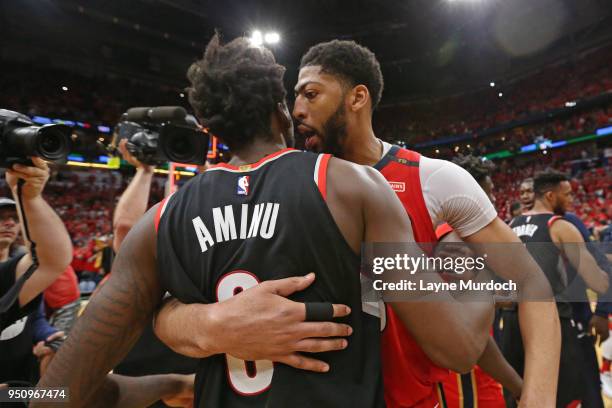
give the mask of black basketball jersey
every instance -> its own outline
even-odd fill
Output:
[[[528,244],[527,248],[531,255],[543,271],[547,278],[556,297],[558,311],[560,317],[567,318],[572,318],[572,309],[570,304],[565,300],[566,290],[568,285],[566,269],[560,251],[553,242],[550,233],[550,224],[561,217],[555,215],[551,213],[541,213],[543,214],[521,215],[516,217],[510,222],[510,226],[517,235],[523,242]],[[540,245],[537,243],[545,243]]]
[[[196,407],[384,407],[380,361],[380,320],[362,312],[359,270],[360,258],[352,251],[335,222],[325,202],[326,169],[329,156],[284,149],[266,157],[254,164],[236,167],[225,164],[216,166],[197,176],[164,202],[159,208],[157,247],[159,272],[164,288],[181,301],[187,303],[211,303],[224,300],[263,281],[303,275],[313,271],[318,275],[312,287],[291,297],[298,301],[325,301],[350,305],[352,314],[342,320],[353,327],[348,348],[341,351],[316,354],[316,358],[328,362],[331,368],[328,373],[313,373],[266,361],[248,362],[223,354],[201,360],[196,380]]]

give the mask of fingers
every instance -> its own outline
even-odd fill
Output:
[[[342,338],[324,339],[317,339],[313,338],[311,339],[304,339],[298,342],[295,347],[295,350],[300,352],[317,353],[324,352],[341,350],[345,349],[348,345],[348,341]]]
[[[30,158],[35,167],[36,167],[46,172],[48,169],[48,164],[42,159],[38,157],[32,157]]]
[[[46,178],[48,173],[48,168],[35,167],[31,166],[27,166],[19,164],[15,164],[10,171],[20,178],[33,178],[37,177],[42,178]]]
[[[271,292],[281,296],[285,297],[289,296],[294,293],[305,289],[313,283],[315,279],[315,273],[310,273],[302,277],[294,277],[264,282],[262,287]]]
[[[331,322],[303,322],[298,327],[298,332],[300,337],[305,339],[308,338],[333,337],[344,337],[352,335],[353,330],[349,325]]]
[[[333,304],[333,317],[336,318],[348,316],[351,312],[351,310],[348,306],[340,304]]]
[[[321,372],[325,372],[329,371],[329,365],[325,362],[301,355],[297,353],[292,353],[292,354],[273,360],[279,362],[295,368],[304,370],[308,371]]]
[[[57,332],[56,332],[47,337],[46,341],[49,342],[53,340],[58,338],[62,338],[64,336],[64,332],[63,331],[59,331]]]

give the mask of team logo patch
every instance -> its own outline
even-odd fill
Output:
[[[250,176],[242,176],[238,178],[237,187],[237,194],[247,196],[249,193],[250,180]]]
[[[397,182],[389,181],[389,183],[392,189],[396,192],[405,192],[405,182]]]

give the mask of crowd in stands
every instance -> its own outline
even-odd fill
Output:
[[[375,123],[380,134],[391,140],[404,140],[410,144],[437,139],[447,136],[478,132],[502,124],[525,118],[531,115],[565,107],[566,103],[589,98],[612,91],[612,45],[582,55],[578,58],[548,67],[535,74],[508,84],[496,83],[494,87],[489,86],[477,92],[433,101],[423,100],[391,108],[381,109],[376,116]]]

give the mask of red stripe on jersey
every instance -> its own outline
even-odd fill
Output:
[[[438,240],[440,240],[445,236],[451,232],[453,231],[453,229],[449,224],[445,223],[443,224],[438,226],[435,231]]]
[[[161,216],[166,205],[168,200],[171,196],[169,196],[160,201],[160,202],[156,212],[154,222],[156,234],[158,231],[159,224],[161,217]]]
[[[323,154],[320,160],[318,168],[317,181],[317,185],[322,196],[324,201],[326,201],[326,183],[327,171],[328,163],[331,157],[331,154]]]
[[[238,171],[249,171],[253,170],[267,162],[281,155],[291,151],[298,151],[297,149],[291,148],[285,148],[271,154],[267,155],[255,163],[238,166],[231,165],[226,163],[221,163],[211,166],[207,169],[222,168]]]
[[[554,222],[558,220],[563,218],[562,216],[556,215],[549,219],[547,223],[549,229],[551,227]]]

